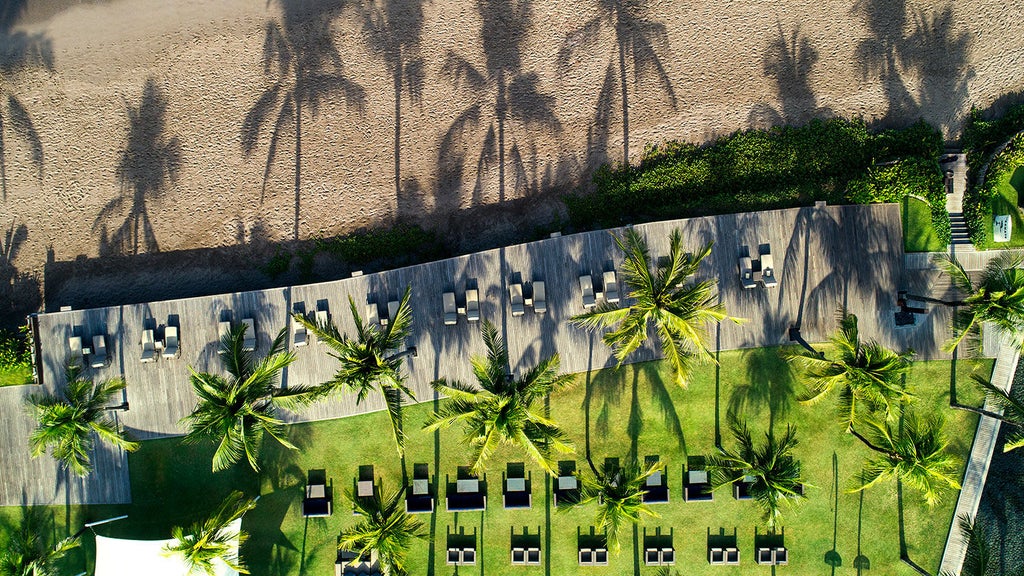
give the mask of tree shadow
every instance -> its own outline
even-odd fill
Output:
[[[270,85],[250,108],[241,128],[241,144],[244,157],[250,157],[258,146],[263,128],[269,129],[270,136],[260,197],[263,201],[281,137],[291,127],[294,131],[294,210],[293,239],[299,240],[301,173],[301,143],[303,107],[307,107],[315,119],[321,106],[337,95],[341,96],[346,105],[362,114],[366,99],[365,89],[345,74],[342,57],[335,43],[331,24],[345,6],[342,0],[318,2],[313,10],[302,0],[278,0],[282,14],[280,23],[272,20],[266,23],[262,60],[264,72]]]
[[[371,0],[360,8],[363,21],[364,39],[372,51],[382,58],[393,82],[394,98],[394,177],[395,193],[398,200],[398,219],[421,216],[421,211],[403,210],[405,198],[419,198],[421,193],[418,181],[414,178],[403,179],[401,169],[401,127],[403,90],[413,104],[420,104],[425,77],[425,61],[420,52],[420,44],[423,25],[423,0]]]
[[[784,421],[795,401],[795,379],[789,363],[782,358],[777,348],[758,348],[749,351],[748,356],[746,382],[734,386],[729,399],[727,418],[732,419],[744,414],[759,414],[763,409],[767,409],[769,413],[768,431],[773,431],[775,422]]]
[[[968,80],[974,76],[973,68],[967,62],[971,49],[971,38],[968,31],[952,29],[957,23],[950,5],[940,11],[910,10],[905,0],[860,0],[853,6],[853,12],[865,20],[870,36],[858,44],[855,54],[863,78],[876,77],[881,82],[888,104],[887,113],[876,123],[884,127],[907,124],[924,114],[944,118],[940,123],[945,132],[951,131],[956,123],[954,117],[968,97]],[[922,79],[915,98],[902,77],[908,72],[917,73]],[[908,26],[913,30],[909,35],[905,31]]]
[[[634,90],[642,83],[652,81],[658,84],[671,110],[677,109],[677,98],[663,60],[669,50],[666,25],[652,18],[646,0],[598,0],[599,15],[567,35],[560,48],[557,61],[560,73],[565,73],[575,63],[585,58],[593,58],[603,27],[608,26],[613,30],[615,38],[614,54],[609,53],[604,81],[598,95],[594,122],[588,134],[588,152],[607,159],[607,147],[611,109],[615,100],[615,69],[617,68],[620,110],[622,115],[623,143],[622,162],[629,163],[629,89],[627,65],[632,64]],[[588,165],[593,165],[594,159],[588,157]]]
[[[810,83],[810,75],[819,58],[818,52],[808,38],[801,34],[799,25],[787,35],[777,20],[778,37],[771,41],[763,61],[764,75],[773,81],[781,106],[778,110],[767,104],[757,104],[748,116],[748,121],[753,127],[764,128],[784,124],[804,124],[814,117],[832,115],[831,110],[819,108],[816,97]]]
[[[127,141],[116,170],[120,185],[119,195],[105,205],[93,222],[93,230],[101,233],[100,252],[102,256],[158,252],[159,247],[149,216],[147,202],[158,198],[167,192],[169,185],[175,181],[182,162],[182,151],[179,139],[165,133],[167,103],[166,95],[153,77],[146,79],[141,100],[137,108],[126,106],[129,123]],[[107,227],[107,220],[119,216],[127,204],[128,212],[123,222],[110,232]]]
[[[518,178],[509,185],[505,167],[509,165],[514,176],[535,172],[527,168],[521,152],[525,145],[534,141],[532,134],[539,130],[555,134],[561,132],[561,124],[554,113],[555,97],[541,91],[538,74],[523,69],[522,57],[523,43],[530,28],[530,0],[478,0],[477,8],[482,20],[481,37],[485,59],[482,66],[450,50],[445,56],[441,71],[471,94],[478,95],[472,103],[457,115],[442,138],[438,154],[439,177],[434,209],[441,213],[452,213],[464,203],[461,194],[464,173],[471,158],[476,159],[476,175],[470,199],[472,207],[484,203],[486,196],[496,191],[499,205],[507,199],[535,195],[540,189],[530,185],[528,179]]]
[[[39,310],[42,303],[41,283],[36,275],[19,271],[13,263],[28,236],[28,228],[23,224],[16,226],[12,220],[11,226],[5,231],[0,248],[0,327],[12,327],[24,323],[26,314]]]
[[[0,109],[0,188],[4,202],[7,197],[6,155],[7,149],[6,134],[9,130],[28,146],[32,165],[40,182],[43,176],[43,150],[40,138],[30,114],[8,85],[11,76],[29,68],[42,68],[51,72],[55,69],[52,41],[42,32],[29,34],[23,31],[12,31],[13,27],[18,22],[26,7],[26,0],[6,0],[0,4],[0,97],[3,97],[5,106]]]

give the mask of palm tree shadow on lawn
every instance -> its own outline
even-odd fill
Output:
[[[676,438],[680,449],[686,452],[686,443],[681,421],[667,384],[661,377],[658,370],[658,363],[645,362],[626,365],[617,370],[603,370],[595,375],[589,383],[584,409],[589,413],[595,401],[600,404],[595,424],[595,432],[600,436],[609,436],[612,432],[614,411],[622,404],[624,391],[628,383],[630,394],[630,403],[627,430],[630,440],[630,456],[638,456],[639,440],[648,423],[643,414],[642,393],[649,393],[653,402],[658,408],[661,414],[663,424],[670,435]],[[641,381],[646,384],[646,388],[641,388]],[[590,445],[588,432],[588,450]]]
[[[780,354],[780,348],[759,348],[748,351],[746,380],[733,386],[728,402],[727,417],[733,419],[743,415],[753,415],[760,414],[762,410],[767,409],[769,414],[768,427],[769,431],[773,430],[775,422],[785,420],[796,399],[796,383],[791,367]]]

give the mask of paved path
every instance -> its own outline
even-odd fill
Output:
[[[983,492],[989,468],[999,435],[1000,420],[986,416],[981,416],[979,421],[953,519],[940,566],[940,574],[959,575],[966,556],[968,543],[964,538],[957,526],[958,518],[965,517],[976,518]],[[1010,389],[1020,356],[1020,351],[1003,338],[999,345],[992,377],[992,383],[1006,391]],[[986,402],[985,409],[996,412],[1001,412]]]

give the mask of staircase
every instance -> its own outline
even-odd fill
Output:
[[[951,228],[951,245],[958,246],[967,245],[963,247],[971,246],[971,242],[965,220],[961,212],[949,213]]]

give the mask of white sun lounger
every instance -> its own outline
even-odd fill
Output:
[[[256,347],[256,334],[254,324],[254,320],[250,318],[246,318],[241,321],[246,327],[243,343],[243,350],[248,351],[253,351]]]
[[[100,334],[93,337],[93,347],[91,365],[94,368],[101,368],[105,366],[107,358],[106,352],[105,335]]]
[[[479,294],[477,289],[466,289],[466,310],[467,320],[471,322],[475,322],[480,320]]]
[[[445,325],[457,325],[457,307],[454,292],[444,292],[442,297],[443,303],[443,310],[444,314],[443,319]]]
[[[514,283],[509,285],[510,299],[510,303],[512,316],[522,316],[525,312],[523,293],[523,288],[521,283]]]
[[[317,326],[323,326],[329,323],[329,315],[327,310],[322,308],[318,308],[315,315]]]
[[[585,308],[590,308],[596,306],[596,300],[592,278],[589,274],[585,275],[580,275],[579,280],[582,294],[583,306]]]
[[[396,318],[400,304],[400,301],[388,301],[388,318],[389,322],[393,322]]]
[[[545,313],[547,309],[546,304],[546,289],[544,281],[533,281],[533,304],[535,313],[541,314]]]
[[[162,354],[164,358],[175,358],[179,353],[179,340],[178,327],[174,326],[166,326],[164,332],[164,348]]]
[[[755,281],[752,261],[749,255],[739,258],[740,277],[743,289],[751,289],[757,286]]]
[[[765,253],[761,254],[760,258],[761,264],[761,279],[765,287],[769,288],[777,286],[778,284],[773,258],[769,247]]]
[[[386,320],[382,323],[379,317],[379,310],[377,304],[372,302],[366,304],[365,311],[365,320],[367,325],[376,324],[386,325]]]
[[[70,336],[68,341],[69,345],[70,356],[80,358],[83,356],[83,349],[82,340],[80,336]]]
[[[218,331],[218,336],[219,340],[223,340],[225,336],[229,336],[231,333],[231,325],[230,321],[220,321]]]
[[[302,346],[306,346],[308,342],[307,339],[307,331],[305,326],[293,317],[291,318],[293,339],[293,346],[297,347]]]
[[[141,342],[142,351],[140,359],[142,363],[147,363],[155,361],[155,348],[154,331],[150,329],[146,329],[142,331]]]
[[[608,303],[618,303],[620,299],[619,289],[616,277],[616,272],[613,270],[603,272],[603,283],[605,299]]]

